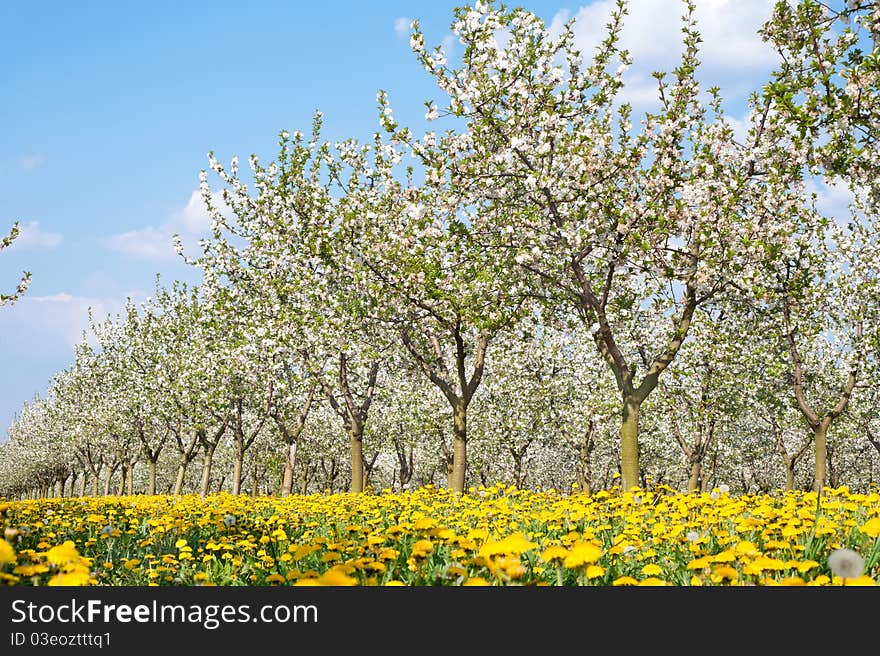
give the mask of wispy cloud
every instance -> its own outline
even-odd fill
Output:
[[[37,153],[22,156],[18,160],[18,167],[24,170],[34,170],[46,162],[46,158],[43,154]]]
[[[174,253],[171,243],[171,237],[172,233],[156,227],[148,227],[143,229],[124,232],[112,236],[104,240],[104,245],[110,249],[139,259],[154,260],[168,260],[173,259]]]
[[[849,220],[851,213],[850,207],[855,199],[852,191],[842,180],[834,179],[827,182],[819,179],[812,179],[807,181],[807,191],[816,194],[816,208],[821,214],[842,224]]]
[[[63,234],[56,232],[48,231],[41,229],[38,221],[31,221],[21,225],[21,230],[19,235],[9,248],[10,251],[17,250],[50,250],[58,247],[63,242]]]
[[[111,250],[139,259],[161,262],[174,260],[178,257],[173,247],[172,238],[173,234],[179,234],[185,244],[207,234],[210,228],[211,220],[199,191],[193,191],[185,206],[171,214],[166,221],[157,226],[149,226],[116,234],[102,240],[102,244]],[[219,208],[224,208],[221,192],[213,192],[212,203]]]
[[[31,350],[48,353],[68,354],[74,345],[81,341],[84,331],[88,332],[88,311],[91,307],[96,320],[120,312],[124,307],[124,299],[81,296],[63,292],[39,296],[26,295],[15,305],[15,312],[0,312],[0,332],[4,337],[0,354],[4,349]]]
[[[441,41],[441,46],[443,50],[447,57],[451,56],[455,48],[456,43],[458,43],[457,38],[452,34],[447,34]]]
[[[407,17],[397,17],[394,22],[394,31],[399,38],[408,38],[410,33],[411,19]]]
[[[0,312],[0,362],[4,372],[0,379],[0,433],[9,424],[14,414],[36,393],[44,394],[52,374],[73,361],[75,345],[81,341],[85,331],[90,342],[95,345],[95,340],[89,337],[88,309],[92,307],[93,315],[98,321],[110,314],[117,314],[124,309],[125,297],[83,296],[61,292],[42,296],[26,294],[11,311]],[[132,298],[138,298],[137,294],[131,293]]]
[[[720,86],[725,99],[744,98],[752,88],[756,75],[771,69],[777,61],[777,54],[756,32],[771,15],[774,0],[696,0],[697,29],[703,39],[699,46],[700,71],[697,76]],[[620,47],[629,51],[634,64],[625,76],[625,80],[631,88],[624,99],[640,105],[657,98],[657,84],[651,75],[656,70],[672,72],[679,62],[682,50],[681,18],[685,3],[674,0],[631,0],[621,36]],[[589,58],[606,35],[606,26],[616,2],[612,0],[598,0],[580,8],[573,14],[567,10],[559,11],[551,22],[550,30],[558,33],[566,21],[573,17],[576,45],[583,52],[585,59]]]

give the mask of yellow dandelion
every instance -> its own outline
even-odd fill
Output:
[[[870,520],[860,527],[860,531],[870,537],[877,538],[880,534],[880,517],[875,517]]]
[[[68,540],[62,544],[51,548],[46,554],[46,560],[51,564],[59,566],[78,560],[80,556],[73,541]]]
[[[564,547],[558,545],[554,545],[547,548],[543,553],[541,557],[545,562],[558,562],[564,560],[569,553],[569,550]]]
[[[433,552],[434,546],[430,540],[418,540],[413,544],[412,551],[412,556],[416,558],[422,558]]]
[[[653,577],[648,578],[644,579],[637,584],[640,586],[668,586],[669,584],[665,581],[659,578]]]
[[[538,547],[537,543],[528,540],[522,532],[517,532],[497,541],[487,541],[479,550],[478,555],[486,557],[503,554],[512,554],[517,555]]]
[[[462,583],[462,586],[489,586],[492,584],[481,577],[471,577]]]
[[[50,586],[85,586],[89,585],[90,579],[88,569],[77,568],[70,572],[62,572],[52,577],[47,584]]]
[[[12,546],[4,539],[0,539],[0,564],[12,564],[16,562],[16,555]]]
[[[661,575],[664,571],[657,565],[653,563],[645,565],[642,569],[641,573],[646,576],[654,576]]]
[[[596,565],[588,565],[585,571],[586,578],[590,580],[600,578],[605,575],[606,570],[602,566]]]
[[[613,586],[637,586],[639,582],[635,579],[631,577],[627,576],[621,576],[613,581]]]
[[[602,556],[603,552],[602,548],[594,543],[590,542],[579,542],[572,546],[564,561],[564,567],[571,569],[594,563]]]

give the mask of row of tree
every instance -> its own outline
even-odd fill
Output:
[[[875,52],[880,13],[874,2],[854,2],[834,11],[812,0],[779,4],[762,33],[784,54],[772,80],[751,96],[746,137],[737,137],[716,89],[702,90],[697,81],[699,40],[692,2],[685,2],[683,59],[671,75],[657,74],[659,107],[632,127],[632,108],[619,100],[629,55],[618,46],[628,3],[619,0],[605,39],[588,61],[575,49],[572,23],[555,35],[531,12],[480,3],[457,10],[453,30],[465,47],[457,68],[439,48],[430,51],[416,22],[410,44],[448,101],[426,103],[426,120],[446,119],[448,130],[417,135],[396,120],[386,94],[378,93],[381,130],[370,143],[322,141],[319,113],[310,134],[281,132],[278,157],[266,166],[252,155],[247,176],[240,176],[237,157],[227,168],[210,155],[210,169],[221,184],[223,203],[215,203],[206,170],[200,188],[214,224],[197,257],[180,254],[204,273],[198,288],[175,283],[141,305],[129,303],[123,315],[92,322],[93,345],[84,339],[72,367],[56,376],[45,399],[34,399],[17,418],[0,453],[0,494],[41,494],[74,477],[122,490],[139,475],[145,492],[216,489],[215,456],[230,461],[219,480],[239,494],[250,470],[252,492],[348,486],[351,490],[441,481],[459,493],[475,482],[505,479],[519,485],[608,487],[617,473],[624,490],[657,479],[692,491],[720,481],[743,490],[797,485],[806,454],[812,453],[811,485],[874,483],[880,323],[877,130],[880,113]],[[823,216],[810,189],[816,181],[838,181],[854,192],[849,216]],[[202,464],[198,485],[188,477],[195,458]]]

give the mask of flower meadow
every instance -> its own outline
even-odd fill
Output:
[[[852,493],[846,488],[826,489],[821,497],[810,491],[741,496],[720,492],[682,494],[667,488],[602,491],[593,495],[523,490],[499,484],[458,494],[429,486],[404,493],[295,495],[284,498],[233,496],[123,496],[0,501],[0,585],[216,585],[220,586],[319,585],[558,585],[562,586],[875,585],[880,572],[880,492]]]

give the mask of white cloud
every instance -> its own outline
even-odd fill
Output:
[[[170,261],[178,258],[171,237],[178,233],[185,244],[207,234],[210,230],[211,220],[199,191],[193,191],[185,206],[179,210],[173,212],[165,222],[158,226],[149,226],[143,229],[131,230],[111,236],[102,240],[103,245],[110,249],[139,259],[155,261]],[[212,192],[212,203],[221,209],[225,208],[222,198],[222,192]]]
[[[53,249],[59,246],[63,240],[63,235],[57,232],[45,231],[40,228],[38,221],[32,221],[20,225],[20,232],[18,236],[9,248],[9,251],[18,250],[26,250]]]
[[[19,167],[24,170],[32,170],[37,168],[46,162],[46,157],[40,153],[36,153],[23,156],[19,158],[18,163]]]
[[[394,30],[399,38],[408,38],[410,34],[411,19],[406,17],[397,17],[394,22]]]
[[[752,118],[748,113],[740,118],[728,114],[725,117],[727,121],[732,127],[735,140],[741,144],[746,145],[746,140],[748,136],[748,132],[752,124]]]
[[[112,250],[141,259],[154,260],[169,260],[174,258],[175,254],[172,244],[171,237],[172,233],[156,227],[149,227],[144,229],[124,232],[110,237],[104,240],[104,244]]]
[[[816,208],[822,215],[834,219],[840,223],[845,223],[851,216],[850,206],[854,201],[854,195],[848,186],[840,180],[825,181],[817,179],[807,181],[807,190],[816,194]]]
[[[447,57],[450,57],[453,53],[455,46],[458,41],[456,36],[452,34],[447,34],[441,41],[441,46],[443,50]]]
[[[0,332],[4,337],[0,350],[13,349],[17,352],[38,352],[44,354],[70,355],[73,346],[82,340],[83,331],[88,331],[88,308],[92,308],[93,316],[98,320],[121,311],[124,307],[124,301],[107,297],[90,297],[74,295],[64,292],[43,296],[24,295],[10,311],[0,312]]]
[[[696,0],[697,29],[702,37],[698,56],[701,62],[699,78],[721,87],[726,101],[735,96],[745,96],[762,73],[770,70],[777,61],[777,55],[770,46],[762,41],[757,31],[771,15],[773,0]],[[624,78],[636,88],[624,99],[641,104],[657,99],[657,82],[650,76],[654,70],[672,71],[679,62],[682,50],[681,17],[685,4],[676,0],[631,0],[628,14],[624,19],[620,46],[628,50],[633,59],[633,65]],[[599,44],[606,36],[606,27],[615,4],[614,0],[598,0],[579,9],[575,14],[575,43],[588,61]],[[557,34],[571,15],[566,9],[555,15],[549,27]]]
[[[52,295],[38,296],[27,294],[12,307],[4,307],[0,313],[0,361],[4,368],[4,375],[0,375],[0,433],[11,421],[13,416],[34,393],[44,394],[51,378],[56,372],[72,363],[74,356],[74,346],[82,340],[84,331],[89,334],[88,310],[91,306],[96,321],[123,311],[127,295],[138,301],[143,296],[139,291],[115,296],[78,296],[63,291]],[[94,346],[96,341],[92,337],[89,341]]]

